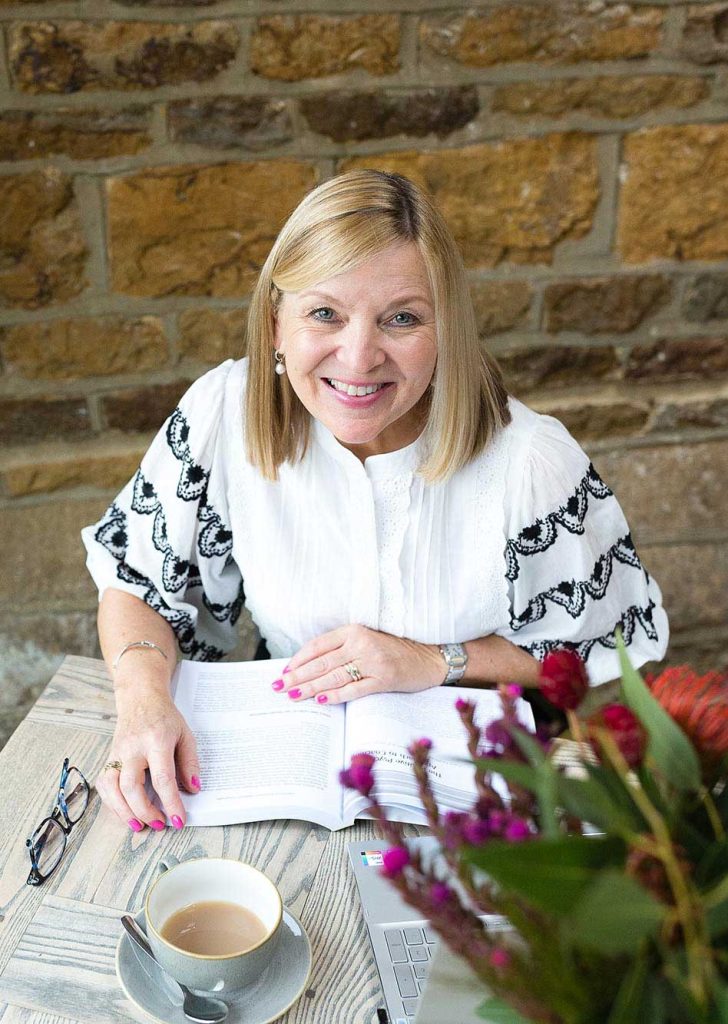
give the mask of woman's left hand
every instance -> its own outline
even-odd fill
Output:
[[[343,703],[369,694],[394,691],[412,692],[440,685],[448,672],[437,645],[424,644],[376,631],[360,625],[348,625],[328,632],[306,643],[290,661],[286,671],[272,686],[295,701],[314,697],[319,703]]]

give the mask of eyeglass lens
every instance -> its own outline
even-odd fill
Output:
[[[38,870],[42,876],[46,876],[52,872],[60,860],[65,846],[66,836],[63,829],[57,820],[50,818],[44,821],[35,831],[31,840],[36,857]]]

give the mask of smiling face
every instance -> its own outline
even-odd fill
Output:
[[[423,429],[426,409],[422,399],[432,379],[437,357],[434,302],[424,263],[416,245],[408,242],[392,245],[350,271],[328,278],[298,292],[284,292],[277,313],[275,347],[285,355],[285,366],[291,386],[309,414],[324,424],[335,437],[362,460],[372,455],[395,451],[413,442]]]

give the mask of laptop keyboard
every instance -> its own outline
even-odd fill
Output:
[[[437,939],[435,933],[428,926],[423,927],[387,928],[384,933],[405,1013],[409,1018],[414,1017],[419,996],[423,988]]]

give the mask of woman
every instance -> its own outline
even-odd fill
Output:
[[[620,625],[635,665],[663,656],[668,630],[659,590],[640,564],[618,503],[563,426],[507,397],[498,369],[481,350],[461,257],[442,218],[426,196],[402,176],[364,170],[335,177],[308,194],[284,226],[260,274],[249,311],[248,359],[224,363],[194,383],[151,446],[139,470],[100,522],[84,531],[89,568],[100,590],[99,629],[102,650],[113,677],[119,715],[109,764],[96,785],[104,801],[132,829],[166,827],[143,790],[146,768],[172,826],[185,823],[178,783],[193,793],[200,785],[194,739],[168,695],[177,649],[195,659],[218,659],[235,644],[235,624],[245,600],[272,656],[290,659],[282,677],[273,684],[284,699],[339,703],[376,691],[413,691],[460,680],[467,686],[514,681],[532,687],[538,678],[538,659],[555,646],[577,648],[595,684],[618,676],[613,634]]]

